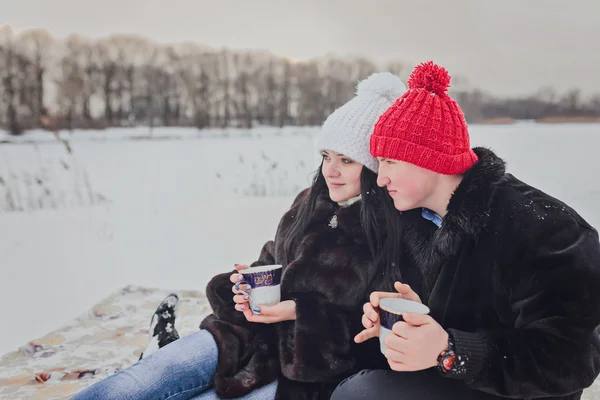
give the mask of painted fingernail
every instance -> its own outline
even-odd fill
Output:
[[[256,306],[252,308],[254,310],[252,311],[259,312],[260,312],[260,308]]]
[[[240,289],[239,284],[240,286],[240,282],[236,282],[238,283],[235,283],[235,287],[237,291],[238,290]]]
[[[250,284],[249,286],[248,284],[246,287],[246,290],[250,290],[251,288]]]
[[[243,277],[242,275],[238,275],[237,279],[239,280],[237,281],[240,281],[244,278]]]
[[[249,298],[248,294],[247,296],[246,294],[244,297],[245,300],[248,300]]]
[[[240,264],[235,263],[234,266],[235,267],[239,265]]]
[[[245,310],[245,306],[243,305],[241,305],[240,308],[242,311]]]

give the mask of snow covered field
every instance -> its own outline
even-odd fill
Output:
[[[226,132],[179,129],[155,129],[151,136],[145,127],[97,132],[78,132],[60,137],[68,140],[72,153],[51,134],[36,131],[16,139],[0,131],[0,187],[0,301],[3,305],[3,326],[0,332],[0,355],[58,327],[86,310],[109,293],[128,284],[177,289],[202,289],[214,274],[231,269],[234,262],[253,262],[264,242],[272,237],[279,219],[298,191],[308,185],[311,172],[319,165],[313,138],[318,128],[258,128],[251,131],[231,130]],[[595,226],[600,227],[600,169],[596,155],[600,142],[600,125],[587,124],[543,125],[521,123],[516,125],[471,127],[473,144],[491,147],[508,162],[508,169],[522,179],[569,203]]]

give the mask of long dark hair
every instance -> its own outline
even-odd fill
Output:
[[[298,241],[306,232],[310,222],[313,217],[318,198],[327,193],[328,189],[325,178],[322,173],[322,169],[323,161],[315,173],[312,184],[308,191],[308,196],[302,200],[294,217],[294,220],[288,231],[285,233],[285,237],[283,242],[284,246],[283,263],[287,264],[293,260],[293,256],[294,246]]]
[[[361,192],[362,196],[361,209],[361,225],[374,261],[383,268],[383,273],[389,276],[394,270],[394,277],[399,278],[399,267],[401,247],[401,214],[395,207],[393,201],[386,189],[377,185],[377,174],[364,166],[361,175]]]
[[[360,223],[375,264],[378,264],[383,267],[383,271],[387,276],[393,268],[397,277],[400,248],[400,236],[401,232],[400,213],[394,206],[393,202],[386,189],[377,186],[377,174],[363,166],[360,178],[362,200],[361,204]],[[328,194],[328,189],[325,178],[322,173],[322,163],[316,172],[308,194],[299,206],[292,225],[286,233],[284,243],[284,260],[286,264],[292,261],[294,246],[306,232],[314,214],[318,198]]]

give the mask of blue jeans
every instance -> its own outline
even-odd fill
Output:
[[[156,351],[129,367],[94,384],[75,396],[72,400],[174,400],[192,399],[197,400],[210,400],[219,399],[212,388],[218,360],[218,348],[214,339],[208,331],[202,330],[179,339]],[[274,400],[278,382],[273,382],[254,391],[239,399],[244,400]]]

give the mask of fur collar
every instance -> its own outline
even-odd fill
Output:
[[[490,215],[490,206],[494,198],[497,187],[505,180],[505,163],[490,150],[483,148],[473,148],[474,152],[478,157],[477,163],[463,174],[463,179],[451,196],[447,209],[447,213],[442,222],[441,227],[436,230],[428,247],[424,248],[422,253],[416,255],[423,279],[423,288],[424,296],[426,300],[432,292],[442,267],[451,259],[458,255],[463,244],[469,238],[476,238],[486,226]]]
[[[434,250],[442,256],[447,257],[455,254],[465,236],[477,236],[486,225],[490,214],[490,206],[494,198],[496,188],[505,180],[505,162],[488,149],[478,147],[473,149],[478,158],[478,162],[464,174],[461,182],[451,197],[447,209],[447,213],[443,220],[442,224],[434,236]]]
[[[308,231],[317,231],[334,230],[344,232],[353,237],[360,236],[363,234],[360,221],[361,201],[354,201],[348,205],[341,206],[337,203],[331,200],[326,191],[318,197],[313,215],[309,224]],[[335,228],[330,227],[330,222],[335,215]],[[305,195],[304,202],[308,197],[308,191]]]

